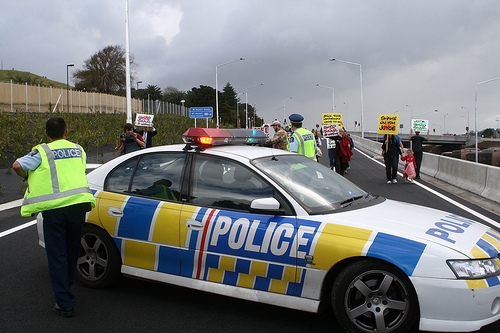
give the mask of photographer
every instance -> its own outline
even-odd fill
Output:
[[[141,135],[133,132],[134,128],[132,124],[126,123],[124,127],[124,134],[120,134],[120,144],[118,148],[119,151],[122,155],[127,153],[141,149],[145,147],[145,143]]]

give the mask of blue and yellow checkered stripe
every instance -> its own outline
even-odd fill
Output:
[[[478,241],[470,252],[473,257],[477,259],[486,258],[494,258],[498,265],[500,266],[500,261],[498,258],[500,251],[500,233],[490,228]],[[491,287],[495,286],[500,285],[500,279],[497,275],[486,279],[472,280],[467,280],[467,283],[470,289],[475,289]]]
[[[205,265],[205,271],[203,275],[204,280],[235,286],[290,295],[301,296],[306,270],[292,266],[260,261],[237,258],[212,254],[207,254]],[[298,282],[295,281],[295,271],[297,270]]]

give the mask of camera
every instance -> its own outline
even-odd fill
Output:
[[[121,134],[120,137],[121,141],[125,143],[131,143],[135,142],[135,139],[133,135],[129,135]]]

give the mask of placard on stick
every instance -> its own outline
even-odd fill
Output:
[[[381,134],[392,134],[396,135],[398,133],[399,121],[399,116],[397,115],[379,115],[378,129],[378,133]]]
[[[324,113],[326,114],[322,114],[322,123],[326,125],[327,124],[341,124],[342,126],[342,114],[340,113]]]
[[[146,114],[137,114],[135,122],[135,126],[141,126],[148,127],[152,127],[152,126],[154,115]]]

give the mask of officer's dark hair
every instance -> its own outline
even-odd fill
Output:
[[[66,129],[66,124],[63,118],[58,117],[54,117],[47,120],[46,125],[46,130],[47,136],[48,136],[52,139],[59,139],[63,137]]]
[[[293,127],[300,128],[302,127],[302,122],[292,122],[294,121],[290,122],[293,123],[291,124],[295,126]]]

